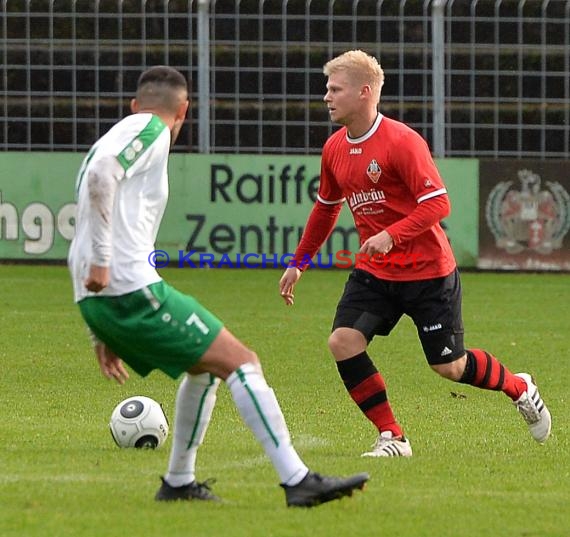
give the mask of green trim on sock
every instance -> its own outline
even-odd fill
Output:
[[[264,426],[271,438],[276,447],[279,447],[279,441],[277,437],[272,430],[260,406],[258,401],[253,392],[247,383],[244,372],[239,368],[235,371],[241,381],[243,386],[251,398]]]
[[[214,375],[210,374],[210,383],[205,389],[201,397],[199,405],[196,419],[194,427],[192,431],[190,439],[187,445],[187,449],[191,448],[196,436],[197,431],[200,423],[200,419],[203,409],[205,402],[207,396],[211,390],[211,388],[215,383],[215,379]]]

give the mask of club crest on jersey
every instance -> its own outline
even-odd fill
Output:
[[[381,167],[380,167],[375,159],[373,159],[370,163],[367,169],[367,174],[371,180],[372,182],[376,184],[379,180],[382,172]]]

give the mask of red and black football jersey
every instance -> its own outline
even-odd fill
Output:
[[[355,266],[384,279],[402,281],[426,279],[449,275],[456,265],[451,247],[439,221],[449,213],[449,202],[446,188],[432,158],[427,144],[419,134],[401,122],[379,115],[372,128],[360,138],[350,138],[345,127],[338,130],[326,141],[322,155],[320,183],[317,203],[331,208],[344,200],[353,214],[361,245],[366,239],[386,229],[394,241],[394,247],[383,260],[357,260]],[[307,225],[306,234],[312,232]],[[299,246],[302,251],[303,239]]]

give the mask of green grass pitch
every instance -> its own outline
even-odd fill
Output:
[[[348,273],[339,271],[311,270],[298,283],[295,307],[286,308],[278,295],[279,270],[166,270],[162,273],[171,284],[194,295],[222,318],[228,327],[260,355],[268,381],[277,393],[298,451],[310,467],[323,473],[340,474],[367,471],[372,476],[365,492],[309,510],[287,509],[274,470],[234,409],[227,389],[222,385],[211,425],[198,458],[198,479],[217,478],[214,490],[227,501],[221,505],[192,503],[158,504],[152,499],[166,467],[170,442],[157,451],[118,450],[106,426],[114,405],[129,395],[144,394],[161,401],[172,423],[176,383],[158,372],[145,379],[134,376],[123,388],[100,376],[77,307],[72,303],[71,286],[65,266],[0,266],[0,384],[0,536],[5,537],[185,536],[215,537],[380,536],[384,535],[456,537],[569,537],[570,531],[570,467],[569,366],[570,275],[463,274],[466,345],[490,350],[512,370],[532,372],[553,415],[553,435],[544,447],[533,442],[522,419],[505,396],[442,380],[427,368],[411,321],[404,319],[389,338],[376,338],[369,351],[385,376],[393,406],[413,445],[414,457],[406,460],[373,460],[359,458],[375,439],[375,431],[349,399],[339,379],[326,343],[334,308]]]

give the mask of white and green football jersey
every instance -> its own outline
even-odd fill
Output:
[[[96,295],[117,296],[129,293],[161,280],[160,276],[149,262],[168,197],[168,183],[167,166],[170,147],[170,131],[158,116],[147,113],[139,113],[128,116],[119,122],[95,143],[85,158],[79,171],[76,184],[76,194],[77,202],[75,235],[69,250],[68,263],[72,275],[75,301],[94,295],[83,286],[91,264],[110,267],[110,285]],[[97,182],[91,182],[91,200],[89,195],[88,178],[97,175],[106,179],[112,176],[117,185],[114,198],[106,209],[111,217],[111,227],[104,225],[107,217],[94,215],[93,192],[97,196]]]

